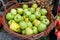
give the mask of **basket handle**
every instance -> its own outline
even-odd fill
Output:
[[[17,1],[10,1],[6,3],[4,9],[5,13],[10,7],[11,6],[18,3]]]

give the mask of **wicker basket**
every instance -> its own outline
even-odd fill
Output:
[[[55,20],[53,14],[52,16],[52,11],[48,8],[50,7],[44,7],[46,8],[48,12],[46,16],[47,16],[47,17],[50,21],[50,23],[46,30],[43,32],[37,34],[29,35],[30,36],[26,35],[19,34],[15,32],[14,32],[11,30],[10,29],[8,25],[7,21],[5,17],[8,12],[13,8],[22,7],[22,6],[24,3],[20,3],[14,2],[12,3],[16,3],[10,7],[7,9],[6,9],[9,3],[10,3],[12,2],[8,2],[5,7],[5,11],[3,17],[3,27],[5,30],[6,31],[11,35],[15,37],[17,37],[21,39],[22,40],[35,40],[42,37],[47,36],[55,26],[54,24]],[[28,4],[29,6],[29,7],[33,4],[31,3],[25,3]]]

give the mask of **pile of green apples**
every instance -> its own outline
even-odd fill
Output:
[[[27,7],[29,6],[26,4],[24,4],[21,9],[19,6],[19,8],[15,8],[14,10],[14,8],[10,10],[10,12],[6,14],[6,18],[8,21],[9,28],[13,31],[24,35],[28,35],[37,34],[44,31],[46,29],[50,22],[48,18],[47,20],[46,13],[47,15],[47,10],[44,8],[39,8],[37,4],[32,4],[31,7]]]

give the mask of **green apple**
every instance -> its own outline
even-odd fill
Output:
[[[24,21],[26,19],[24,18],[28,18],[24,15],[23,14]]]
[[[21,17],[18,13],[14,18],[14,19],[16,22],[20,22],[21,21]]]
[[[30,21],[34,21],[36,19],[35,14],[34,16],[33,14],[29,16]]]
[[[31,22],[27,22],[27,26],[31,28],[33,27],[31,26],[33,26]]]
[[[23,13],[23,9],[21,8],[17,8],[17,10],[18,14],[22,14]]]
[[[38,6],[37,4],[32,4],[32,7],[36,9]]]
[[[29,22],[29,18],[25,18],[25,22]]]
[[[45,24],[41,23],[40,25],[39,23],[38,30],[40,32],[42,32],[47,28]]]
[[[47,10],[43,8],[43,9],[40,10],[40,12],[42,15],[46,15],[47,14]]]
[[[39,6],[36,10],[37,11],[39,12],[40,10]]]
[[[15,9],[11,9],[11,13],[14,17],[17,13],[17,10]]]
[[[60,16],[57,16],[57,20],[59,20],[60,18]]]
[[[35,19],[33,22],[33,25],[37,27],[41,22],[39,20]]]
[[[15,16],[11,15],[11,13],[7,13],[6,16],[7,21],[8,20],[12,20],[14,17]]]
[[[42,19],[42,23],[47,24],[45,25],[49,25],[50,21],[48,19],[44,19],[43,21]]]
[[[24,14],[29,10],[27,9],[25,9],[23,10]]]
[[[21,28],[22,29],[28,28],[27,27],[27,23],[23,21],[22,20],[19,24]]]
[[[12,22],[14,23],[11,23],[10,28],[11,30],[16,32],[20,33],[21,29],[20,31],[20,27],[16,22]]]
[[[42,21],[43,20],[48,18],[45,16],[40,16],[40,20]]]
[[[22,30],[22,34],[25,35],[26,33],[26,31],[24,30]]]
[[[28,5],[26,4],[24,4],[23,7],[23,9],[28,9]]]
[[[41,14],[40,12],[36,11],[35,14],[36,18],[40,18]]]
[[[33,34],[33,30],[32,29],[28,27],[27,29],[26,27],[26,35],[32,35]]]
[[[8,20],[8,25],[10,25],[14,22],[16,22],[14,20],[10,20],[9,22]]]
[[[35,9],[31,7],[29,10],[32,14],[33,13],[35,12]]]
[[[31,14],[31,12],[27,11],[25,14],[26,17],[29,17]]]
[[[24,21],[24,17],[22,15],[21,17],[21,21]]]
[[[33,27],[33,33],[36,34],[38,33],[38,31],[37,27]]]

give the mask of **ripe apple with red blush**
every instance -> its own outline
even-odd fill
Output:
[[[2,26],[2,16],[0,14],[0,29]]]
[[[60,20],[57,20],[56,23],[56,25],[59,29],[60,27]]]
[[[60,38],[60,31],[56,31],[55,33],[58,38]]]

